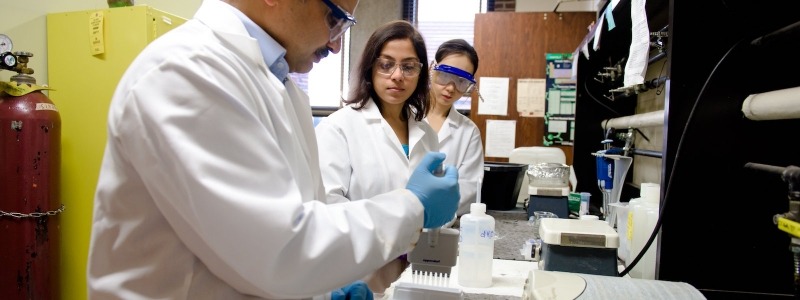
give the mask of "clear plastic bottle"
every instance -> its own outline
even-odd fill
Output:
[[[633,234],[629,233],[631,252],[629,258],[631,261],[640,253],[653,231],[658,220],[660,201],[660,185],[655,183],[642,183],[640,200],[629,210],[629,226],[628,230]],[[631,277],[643,279],[655,279],[656,251],[658,247],[658,235],[634,268],[629,273]]]
[[[495,219],[493,217],[486,214],[486,205],[482,203],[472,203],[470,207],[470,213],[463,215],[460,220],[460,231],[458,269],[458,284],[464,287],[469,287],[484,288],[492,285],[492,264],[493,260]]]

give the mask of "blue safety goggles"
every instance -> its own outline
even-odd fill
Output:
[[[446,85],[453,83],[456,90],[459,92],[467,94],[473,90],[476,82],[470,73],[452,66],[441,64],[436,64],[432,69],[438,73],[434,77],[434,82],[440,85]]]
[[[356,19],[349,13],[341,7],[337,5],[329,0],[321,0],[325,5],[329,7],[331,13],[326,16],[328,25],[330,32],[329,41],[333,42],[337,40],[352,26],[356,24]]]

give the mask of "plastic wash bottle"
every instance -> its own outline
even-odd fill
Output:
[[[493,217],[486,214],[486,205],[483,203],[472,203],[470,206],[470,213],[462,215],[460,222],[460,232],[458,262],[458,284],[464,287],[469,287],[484,288],[492,285],[492,264],[493,260],[495,219]]]
[[[627,263],[628,264],[640,253],[653,231],[658,220],[660,201],[660,185],[655,183],[642,183],[640,197],[637,201],[631,200],[632,204],[629,205],[628,228],[628,236],[630,243],[630,254]],[[630,272],[629,275],[634,278],[645,279],[656,279],[656,250],[658,247],[658,235],[640,260]]]

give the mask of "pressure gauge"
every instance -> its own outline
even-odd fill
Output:
[[[8,36],[4,34],[0,34],[0,53],[10,52],[12,50],[13,46],[12,40]]]

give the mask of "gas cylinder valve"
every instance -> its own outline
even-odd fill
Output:
[[[12,71],[16,68],[17,64],[17,57],[13,54],[10,52],[3,52],[5,53],[0,53],[0,69],[8,70],[12,70]]]
[[[8,52],[1,54],[0,55],[3,61],[0,65],[2,65],[2,69],[10,70],[18,73],[10,77],[10,79],[15,82],[29,84],[29,85],[36,84],[36,81],[34,77],[30,75],[34,73],[33,69],[28,67],[29,58],[33,56],[33,53],[25,51],[17,51],[12,53]]]
[[[0,54],[0,59],[2,59],[2,62],[0,62],[0,68],[7,70],[14,71],[20,74],[33,74],[34,70],[27,67],[27,63],[29,62],[29,58],[34,55],[30,52],[22,51],[18,51],[13,53],[7,52]]]

